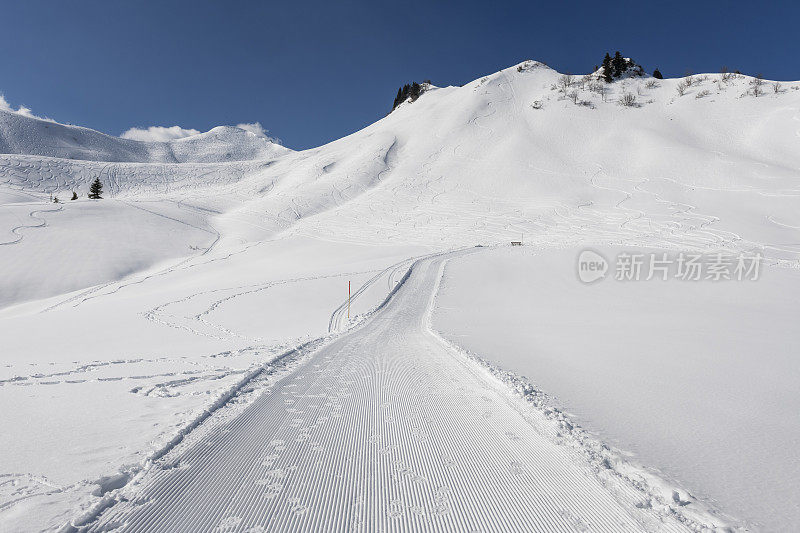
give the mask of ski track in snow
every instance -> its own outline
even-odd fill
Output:
[[[261,339],[251,339],[213,322],[206,317],[223,305],[236,298],[267,290],[276,286],[300,282],[311,281],[364,274],[374,272],[368,272],[345,272],[335,274],[276,280],[264,283],[244,286],[218,288],[207,291],[198,292],[182,298],[166,302],[144,313],[144,317],[168,327],[185,330],[197,335],[219,339],[232,338],[239,338],[259,343]],[[188,302],[198,297],[216,293],[230,293],[222,298],[215,300],[198,313],[188,316],[179,316],[166,312],[165,309],[171,306]],[[357,299],[369,286],[391,269],[396,269],[410,261],[406,260],[380,272],[352,295],[351,303]],[[341,325],[342,320],[340,310],[346,308],[347,300],[332,314],[330,325],[336,324]],[[216,331],[210,333],[208,329]]]
[[[316,351],[257,398],[237,416],[217,426],[118,493],[98,507],[99,519],[78,526],[84,531],[107,531],[124,525],[124,531],[527,531],[555,531],[686,530],[680,522],[649,509],[638,509],[635,490],[616,500],[587,467],[576,462],[567,449],[553,443],[529,424],[503,390],[440,341],[429,329],[429,313],[445,257],[441,255],[416,262],[398,290],[369,320]]]
[[[43,218],[38,216],[39,213],[55,213],[63,210],[63,206],[56,209],[37,209],[29,213],[29,217],[38,221],[38,224],[28,225],[20,225],[10,229],[10,232],[18,237],[12,241],[0,242],[0,246],[7,245],[14,245],[20,243],[24,236],[20,230],[34,228],[42,228],[47,226],[47,221]]]

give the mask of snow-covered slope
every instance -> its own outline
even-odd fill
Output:
[[[800,331],[795,327],[800,289],[800,269],[767,268],[758,281],[684,282],[675,279],[625,282],[608,279],[587,286],[576,279],[576,249],[540,251],[507,247],[493,249],[447,264],[432,323],[454,344],[480,358],[508,380],[507,370],[516,374],[511,383],[530,401],[547,404],[552,418],[570,421],[565,431],[581,443],[597,466],[625,476],[631,461],[657,469],[657,475],[672,482],[660,488],[658,481],[650,486],[668,500],[676,485],[746,522],[751,531],[791,531],[800,516],[795,503],[800,489],[796,442],[800,439],[800,395],[798,391]],[[612,259],[620,249],[592,247]],[[597,435],[610,448],[597,448]],[[628,248],[634,254],[645,250]]]
[[[378,242],[411,240],[436,245],[503,242],[524,236],[532,242],[556,244],[617,241],[706,246],[761,246],[769,256],[793,259],[800,248],[792,245],[792,227],[797,227],[800,155],[797,149],[800,114],[799,84],[784,84],[779,93],[749,96],[750,79],[742,76],[718,83],[715,75],[697,76],[682,97],[675,90],[682,80],[629,79],[609,85],[602,96],[577,82],[564,93],[557,90],[560,74],[539,63],[524,63],[459,87],[432,89],[366,129],[323,147],[289,156],[260,174],[257,186],[271,185],[245,207],[273,214],[275,229],[287,227],[302,218],[301,231],[325,234],[332,238]],[[628,108],[619,104],[625,94],[635,95],[636,105]]]
[[[267,138],[236,127],[221,126],[200,134],[164,142],[148,142],[114,137],[86,128],[61,124],[13,112],[0,110],[0,154],[21,154],[69,159],[111,162],[166,163],[206,163],[250,160],[270,158],[290,151]]]
[[[367,128],[317,149],[275,155],[271,164],[226,173],[223,167],[191,167],[103,165],[17,156],[1,156],[0,177],[14,186],[49,192],[71,190],[73,175],[81,188],[98,173],[106,176],[116,196],[153,194],[181,201],[189,192],[202,206],[225,212],[216,220],[225,235],[257,240],[287,229],[324,234],[331,238],[375,242],[410,241],[436,245],[503,242],[525,235],[537,243],[613,242],[673,244],[759,246],[776,258],[793,259],[799,249],[790,238],[797,225],[800,155],[796,147],[800,125],[800,83],[783,83],[776,93],[767,81],[759,97],[752,96],[752,78],[737,75],[722,81],[720,75],[697,75],[681,97],[676,89],[684,80],[627,79],[603,86],[602,94],[577,77],[566,90],[559,89],[561,74],[538,62],[525,62],[459,87],[433,88]],[[631,107],[620,105],[626,94],[636,98]],[[193,136],[174,143],[193,143]]]
[[[5,402],[26,407],[7,412],[1,427],[25,428],[15,416],[36,416],[44,428],[48,417],[32,404],[45,396],[35,393],[47,387],[70,407],[60,424],[87,429],[87,437],[71,434],[73,444],[66,458],[54,442],[41,462],[31,437],[6,436],[8,443],[25,442],[2,467],[21,488],[12,491],[25,503],[8,506],[15,520],[34,515],[27,510],[94,485],[77,481],[137,463],[168,441],[219,395],[219,383],[231,384],[238,373],[296,343],[318,335],[324,304],[340,319],[347,279],[358,285],[412,255],[477,244],[501,244],[520,239],[543,254],[552,248],[615,245],[703,251],[757,251],[767,258],[766,268],[797,269],[800,247],[800,83],[756,85],[746,76],[697,75],[691,80],[624,79],[605,86],[576,78],[562,88],[562,75],[540,63],[525,62],[458,87],[432,88],[367,128],[319,148],[294,153],[230,128],[166,143],[139,143],[44,121],[3,115],[0,142],[0,262],[5,268],[0,293],[0,334],[11,339],[0,390]],[[768,517],[771,500],[746,508],[738,503],[765,495],[739,492],[736,500],[717,499],[722,510],[758,526],[781,530],[800,519],[795,510],[782,506]],[[688,438],[682,463],[661,465],[678,484],[692,477],[682,475],[699,455]],[[733,464],[707,487],[723,484],[740,471],[764,473],[755,457],[744,470]],[[105,184],[106,198],[100,203],[84,199],[88,184],[97,177]],[[111,415],[98,409],[107,407],[132,435],[95,422]],[[604,438],[597,413],[582,412],[581,421]],[[720,403],[692,408],[725,411],[738,408],[726,397]],[[101,386],[106,403],[98,407],[85,392]],[[796,494],[796,479],[788,475],[777,482],[790,494]],[[378,284],[384,295],[402,277],[392,274]],[[692,510],[679,493],[668,512]],[[291,335],[274,326],[293,316]],[[724,376],[724,356],[710,363]],[[627,315],[607,307],[609,321]],[[49,485],[48,476],[59,476],[58,492]],[[551,305],[537,299],[525,299],[528,306]],[[74,334],[92,323],[93,335]],[[63,200],[59,206],[48,203],[51,193]],[[724,438],[740,438],[733,426]],[[771,284],[766,301],[780,290]],[[82,199],[67,200],[74,189]],[[766,400],[755,411],[770,409]]]
[[[45,298],[121,278],[167,262],[204,253],[220,236],[207,219],[218,211],[195,208],[186,195],[202,189],[201,196],[214,198],[213,188],[237,183],[244,175],[269,166],[276,159],[293,152],[266,137],[238,127],[219,126],[207,132],[163,142],[140,141],[110,136],[90,129],[65,125],[10,111],[0,111],[0,181],[8,185],[0,196],[0,224],[0,259],[7,265],[21,265],[16,274],[0,280],[0,307],[33,299]],[[98,205],[85,199],[90,183],[99,178],[104,185],[104,202]],[[218,205],[241,205],[244,198],[229,189]],[[68,201],[74,193],[82,199],[41,208],[42,198]],[[147,199],[167,200],[152,207]],[[60,263],[59,274],[54,276],[54,264]]]

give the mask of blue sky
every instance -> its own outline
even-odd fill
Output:
[[[36,114],[118,135],[132,126],[180,126],[204,131],[216,125],[258,121],[294,149],[317,146],[353,132],[384,116],[401,84],[430,78],[436,85],[459,85],[526,59],[540,60],[561,71],[584,73],[601,61],[604,52],[620,50],[650,70],[658,66],[665,76],[679,76],[687,72],[717,71],[723,64],[746,73],[763,73],[767,79],[799,80],[796,29],[800,8],[795,2],[582,2],[503,2],[371,1],[313,2],[177,1],[139,2],[29,0],[2,3],[0,41],[0,90],[11,104],[29,106]]]

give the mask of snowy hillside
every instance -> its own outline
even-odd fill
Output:
[[[197,530],[254,530],[270,520],[286,530],[394,519],[399,529],[500,529],[520,519],[533,529],[678,531],[744,525],[755,530],[787,530],[800,520],[796,505],[800,467],[791,452],[797,432],[782,430],[789,406],[800,405],[800,396],[782,376],[797,376],[792,351],[798,340],[769,314],[788,315],[800,271],[800,81],[777,84],[740,75],[707,74],[678,79],[628,77],[606,85],[593,77],[566,77],[541,63],[527,61],[458,87],[432,87],[363,130],[318,148],[294,152],[244,130],[227,127],[166,142],[135,141],[0,111],[0,335],[4,345],[0,382],[3,411],[0,467],[0,531],[51,530],[66,523],[101,530],[129,520],[133,530],[167,530],[185,519]],[[672,291],[669,284],[615,291],[615,285],[583,286],[568,267],[583,247],[760,254],[764,259],[764,283]],[[506,509],[465,517],[464,510],[488,500],[509,487],[516,496]],[[764,342],[734,342],[730,330],[770,332]],[[744,411],[726,373],[742,386],[755,374]],[[343,476],[313,477],[317,464],[348,466]],[[104,200],[86,200],[88,185],[98,177],[104,185]],[[758,345],[768,347],[773,367],[761,373]],[[533,515],[526,506],[539,494],[557,495],[538,502],[546,510]],[[498,381],[503,372],[523,374],[543,390],[527,388],[520,376]],[[376,493],[360,497],[362,479],[376,480]],[[765,458],[751,452],[766,442],[779,450]],[[218,456],[249,460],[216,470]],[[735,456],[711,457],[714,450],[739,450]],[[650,304],[664,300],[668,308],[660,316]],[[700,293],[705,306],[687,314]],[[522,239],[524,249],[498,247]],[[496,320],[486,321],[483,310],[496,310]],[[489,458],[473,446],[496,449]],[[361,466],[350,457],[374,458]]]
[[[216,166],[207,174],[195,168],[112,165],[103,166],[3,155],[0,174],[11,185],[39,191],[71,190],[73,178],[85,185],[85,176],[105,175],[116,196],[150,193],[181,201],[191,187],[200,203],[209,207],[224,205],[218,224],[234,219],[229,231],[248,239],[260,239],[290,227],[372,242],[412,241],[435,245],[505,242],[524,233],[537,242],[559,244],[645,239],[649,243],[760,246],[772,257],[792,259],[797,248],[790,244],[798,185],[794,174],[800,163],[796,145],[800,83],[783,83],[775,93],[771,82],[763,83],[761,97],[752,96],[753,79],[744,76],[696,75],[681,96],[677,90],[686,80],[627,79],[607,85],[584,81],[578,76],[563,90],[560,74],[538,62],[525,62],[460,87],[434,88],[367,128],[322,147],[295,153],[276,149],[268,167],[231,176]],[[173,142],[191,146],[215,131]],[[147,177],[120,184],[118,176],[145,173]],[[635,99],[629,108],[620,104],[628,94]],[[359,230],[368,221],[373,234],[365,235]],[[341,229],[350,227],[358,235],[344,236]],[[254,217],[245,228],[239,222],[242,218]],[[24,137],[33,145],[39,137],[32,135]]]
[[[165,142],[150,142],[114,137],[86,128],[66,125],[0,109],[0,154],[21,154],[69,159],[110,162],[164,163],[207,163],[251,160],[269,158],[290,151],[265,137],[234,127],[217,127],[207,132]]]
[[[561,245],[580,242],[637,241],[673,245],[764,247],[770,257],[796,259],[791,233],[798,224],[796,169],[800,166],[800,154],[796,149],[800,99],[798,84],[784,84],[779,93],[768,92],[758,98],[748,94],[751,79],[741,76],[717,83],[719,75],[697,76],[682,97],[675,90],[684,80],[631,79],[604,86],[605,94],[592,93],[589,82],[582,86],[578,77],[565,93],[558,90],[560,74],[538,63],[527,62],[465,85],[431,90],[364,130],[323,147],[290,156],[265,171],[259,179],[276,185],[246,207],[282,214],[279,228],[299,218],[304,231],[373,242],[414,241],[438,246],[506,242],[523,234],[534,243]],[[626,93],[635,96],[635,107],[624,107],[619,103]]]

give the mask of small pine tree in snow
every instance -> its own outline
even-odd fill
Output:
[[[93,199],[102,199],[102,184],[98,177],[96,178],[90,187],[88,198]]]
[[[78,199],[78,196],[76,192],[74,191],[73,190],[71,200],[73,200],[73,201]]]
[[[393,109],[397,107],[403,100],[403,89],[402,87],[398,89],[397,95],[394,101],[393,105]]]
[[[612,80],[613,71],[612,70],[612,60],[609,54],[606,52],[602,65],[602,76],[605,82],[610,83]]]
[[[627,70],[627,63],[619,51],[616,51],[614,57],[611,62],[613,73],[612,71],[613,76],[617,78],[620,77],[625,70]]]
[[[411,85],[409,92],[409,97],[410,97],[412,101],[414,101],[420,96],[422,91],[421,89],[421,85],[417,82],[413,82]]]
[[[419,82],[414,82],[411,84],[406,84],[400,88],[394,101],[392,111],[401,104],[410,98],[413,103],[423,92],[423,87]],[[429,85],[431,81],[427,80],[422,83]]]
[[[653,77],[657,79],[663,79],[663,77],[660,71],[656,68],[653,72]]]

